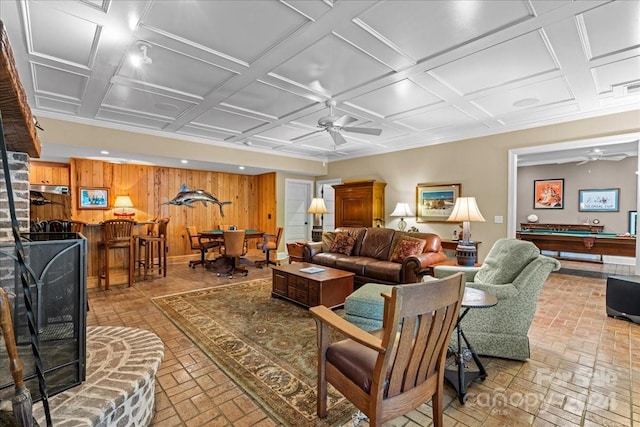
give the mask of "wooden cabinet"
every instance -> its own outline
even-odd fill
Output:
[[[58,163],[32,162],[30,166],[29,181],[31,185],[53,185],[70,186],[70,169],[68,164]]]
[[[372,180],[333,185],[335,192],[335,227],[372,227],[379,223],[376,219],[385,220],[385,189],[386,183]]]

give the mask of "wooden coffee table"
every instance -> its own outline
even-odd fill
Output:
[[[353,292],[354,282],[354,273],[304,262],[273,266],[272,296],[289,300],[306,307],[311,307],[319,305],[324,305],[330,308],[334,308],[344,305],[345,298]],[[316,267],[324,269],[324,271],[315,273],[306,273],[299,270],[309,267]]]

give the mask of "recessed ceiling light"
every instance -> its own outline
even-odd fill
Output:
[[[187,164],[188,162],[188,160],[183,160],[185,159],[181,160],[182,165],[183,164]]]
[[[109,153],[109,151],[103,150],[99,152],[104,155],[108,155]]]
[[[246,168],[243,166],[239,166],[240,171],[241,170],[244,170]]]
[[[531,97],[532,98],[524,98],[514,102],[512,106],[519,107],[525,107],[534,105],[540,102],[539,98],[535,98]]]

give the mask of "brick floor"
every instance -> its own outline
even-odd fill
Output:
[[[445,387],[445,426],[640,426],[640,337],[640,326],[623,320],[608,318],[605,313],[605,279],[556,274],[545,284],[530,333],[532,348],[531,358],[525,363],[483,357],[489,376],[484,382],[471,383],[467,405],[460,405],[449,386]],[[151,280],[136,282],[131,288],[113,283],[110,290],[89,289],[88,325],[132,326],[150,330],[157,334],[165,343],[165,356],[157,376],[155,426],[273,426],[278,425],[259,404],[232,381],[178,329],[158,311],[150,300],[154,297],[270,276],[272,270],[250,268],[248,277],[218,278],[215,273],[202,268],[190,269],[183,263],[170,265],[167,278],[153,276]],[[426,404],[390,424],[394,426],[431,426],[431,404]],[[631,274],[631,268],[587,263],[570,263],[570,268],[587,269],[618,274]]]

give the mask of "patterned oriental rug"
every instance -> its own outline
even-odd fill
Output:
[[[299,426],[322,426],[342,424],[357,410],[343,396],[330,386],[328,402],[329,416],[323,420],[318,419],[316,413],[316,375],[317,364],[316,325],[307,310],[292,303],[271,297],[271,279],[260,279],[227,286],[200,290],[154,298],[155,305],[241,387],[257,399],[265,409],[284,425]]]

